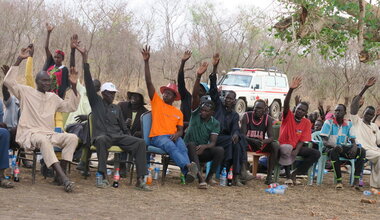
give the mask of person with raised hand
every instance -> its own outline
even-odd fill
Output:
[[[187,183],[193,182],[197,176],[198,170],[197,165],[189,159],[186,146],[182,139],[183,131],[183,115],[180,110],[173,106],[173,101],[179,101],[181,98],[176,84],[170,83],[166,86],[159,87],[162,94],[162,99],[157,93],[152,82],[149,64],[150,54],[150,46],[145,46],[141,51],[144,62],[145,76],[146,83],[149,97],[151,101],[152,110],[152,125],[149,137],[151,138],[151,144],[165,151],[175,163],[176,165],[180,167],[182,172],[185,176]]]
[[[286,176],[287,179],[285,183],[290,185],[299,183],[296,180],[296,175],[306,173],[311,166],[316,162],[317,162],[320,156],[320,151],[304,146],[306,142],[311,142],[311,121],[304,117],[308,114],[309,104],[306,102],[302,101],[296,106],[294,114],[290,109],[290,102],[293,91],[300,87],[302,83],[302,78],[296,75],[293,79],[289,87],[289,89],[284,102],[284,107],[282,117],[282,123],[280,129],[279,144],[280,142],[280,153],[279,164],[285,166]],[[302,156],[304,159],[296,169],[290,172],[290,168],[295,160],[296,156]]]
[[[360,106],[360,101],[362,97],[366,90],[373,86],[376,82],[376,78],[371,76],[368,80],[359,95],[354,98],[352,102],[350,111],[351,115],[350,118],[352,122],[354,131],[358,142],[366,152],[366,159],[370,161],[372,165],[371,171],[370,182],[370,187],[380,189],[380,132],[379,128],[375,123],[371,121],[378,113],[373,106],[367,106],[364,110],[363,114],[363,118],[360,118],[358,114]]]
[[[60,185],[63,185],[65,192],[71,192],[74,188],[74,183],[69,180],[65,173],[68,163],[72,161],[73,154],[78,144],[78,139],[74,134],[58,133],[54,132],[54,115],[57,111],[62,112],[70,112],[75,111],[79,103],[80,95],[77,93],[76,86],[78,75],[74,73],[70,75],[70,79],[71,89],[66,91],[66,99],[64,100],[55,94],[50,92],[51,80],[47,72],[41,70],[36,76],[35,82],[37,87],[36,89],[23,85],[17,83],[17,77],[20,63],[29,56],[29,48],[23,48],[15,63],[11,68],[4,79],[4,83],[15,97],[19,99],[22,104],[20,106],[21,115],[19,120],[16,138],[17,143],[27,150],[39,149],[41,152],[47,166],[53,168],[57,175],[57,180]],[[59,162],[54,152],[54,146],[62,147],[62,160]]]

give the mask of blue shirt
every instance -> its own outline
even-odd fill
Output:
[[[345,119],[344,120],[342,125],[340,126],[337,122],[335,118],[331,118],[333,119],[326,120],[323,125],[321,132],[320,131],[320,136],[328,137],[328,143],[333,146],[342,145],[349,143],[349,139],[354,139],[356,138],[353,132],[352,126],[352,122]]]

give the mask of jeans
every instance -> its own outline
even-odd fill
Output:
[[[8,153],[9,155],[8,149],[9,151],[9,146],[10,134],[7,129],[1,128],[0,129],[0,169],[5,169],[9,167],[9,160]]]
[[[183,173],[186,174],[187,172],[187,164],[191,164],[188,155],[187,148],[182,138],[180,137],[178,138],[176,142],[172,141],[170,138],[171,135],[162,135],[160,136],[152,137],[151,139],[151,143],[152,145],[161,149],[168,153],[170,157],[175,163],[176,165],[180,167]]]

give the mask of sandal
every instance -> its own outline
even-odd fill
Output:
[[[287,179],[284,183],[284,184],[289,186],[293,186],[293,180],[291,179]]]
[[[206,183],[210,186],[215,186],[219,184],[213,179],[212,179],[207,182]]]
[[[136,190],[147,191],[154,191],[143,182],[141,182],[141,183],[136,185],[135,188]]]
[[[75,186],[74,182],[69,181],[71,180],[66,180],[63,184],[65,192],[72,192],[74,190],[74,186]]]
[[[342,183],[338,183],[335,188],[338,189],[343,189],[343,184]]]
[[[1,181],[0,179],[0,187],[3,188],[14,188],[14,184],[10,181],[6,179],[2,179]]]
[[[208,187],[207,183],[205,182],[201,182],[198,187],[200,189],[207,189]]]

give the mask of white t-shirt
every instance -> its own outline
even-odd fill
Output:
[[[361,118],[357,115],[350,115],[351,119],[358,143],[362,145],[362,147],[366,150],[371,150],[380,151],[379,147],[376,146],[380,144],[380,131],[377,125],[376,124],[371,122],[370,125],[365,124]]]

